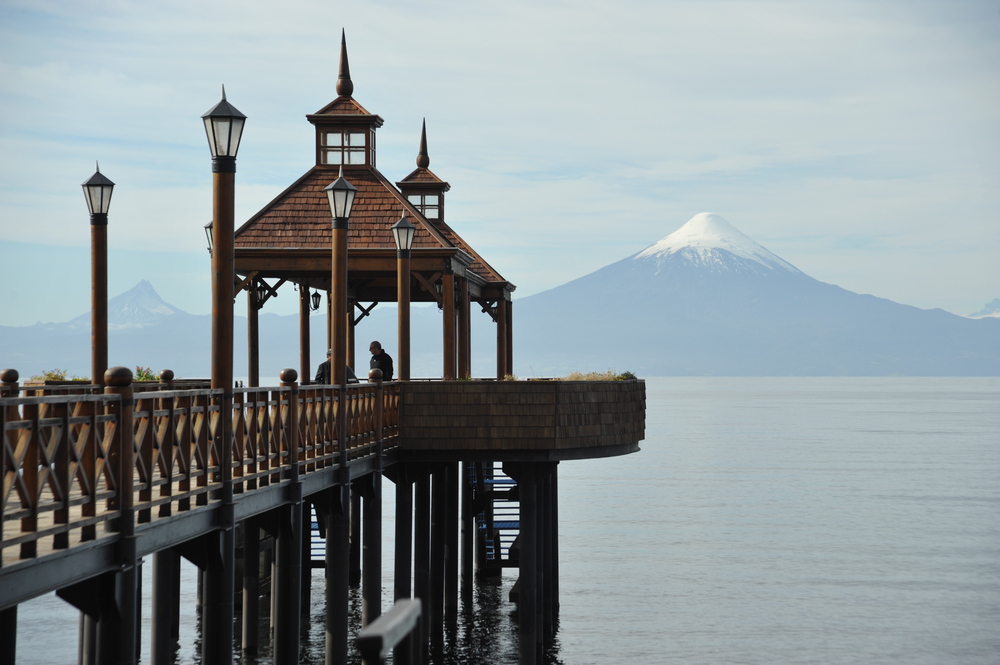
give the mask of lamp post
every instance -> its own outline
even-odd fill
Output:
[[[212,158],[213,186],[213,204],[211,250],[213,291],[212,364],[211,387],[222,391],[215,433],[221,489],[217,496],[221,504],[218,511],[219,530],[213,534],[217,541],[209,546],[219,554],[209,557],[203,573],[202,662],[232,663],[235,577],[235,535],[232,499],[232,440],[234,293],[234,188],[237,154],[246,117],[227,101],[223,87],[221,101],[202,116]]]
[[[398,379],[402,381],[410,380],[410,263],[412,243],[416,228],[406,217],[404,212],[400,220],[391,227],[397,251],[398,330]]]
[[[104,375],[108,365],[108,291],[107,268],[107,237],[108,211],[113,189],[115,184],[100,172],[98,163],[95,174],[82,185],[90,215],[92,256],[91,265],[92,299],[92,359],[91,382],[96,385],[104,385]]]
[[[212,250],[213,292],[212,378],[212,388],[232,389],[233,311],[234,283],[234,187],[237,153],[246,117],[228,102],[223,88],[221,101],[202,116],[212,156],[213,188],[213,215],[211,224],[212,236],[210,245]]]
[[[343,167],[341,166],[338,178],[325,188],[332,214],[331,299],[332,303],[331,330],[331,383],[346,387],[347,345],[347,313],[348,241],[349,219],[357,188],[343,177]]]

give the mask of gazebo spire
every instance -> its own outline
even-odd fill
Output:
[[[426,130],[426,119],[424,118],[423,120],[420,144],[418,155],[416,161],[416,165],[421,168],[429,168],[430,161],[427,149]]]
[[[351,97],[354,89],[350,74],[346,43],[346,34],[344,29],[342,29],[342,38],[338,79],[336,86],[336,91],[340,96]]]

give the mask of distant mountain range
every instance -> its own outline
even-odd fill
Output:
[[[967,319],[941,310],[923,310],[819,282],[751,240],[718,215],[703,212],[647,249],[554,289],[514,301],[514,369],[519,377],[561,376],[573,371],[629,370],[640,376],[696,375],[700,376],[807,375],[860,376],[1000,376],[1000,298]],[[109,301],[109,364],[171,369],[182,378],[208,378],[210,365],[211,316],[189,314],[163,301],[146,280]],[[90,313],[68,322],[0,328],[0,366],[18,369],[23,378],[55,368],[83,377],[90,372]],[[283,367],[298,368],[298,317],[261,314],[261,383],[272,385]],[[412,308],[412,376],[441,376],[441,313],[436,307]],[[357,333],[358,365],[366,369],[368,340],[379,339],[391,353],[395,349],[396,308],[379,306],[359,324]],[[495,327],[487,316],[473,315],[473,375],[488,376],[495,374]],[[246,317],[235,316],[234,376],[246,377]],[[311,365],[318,365],[325,357],[325,317],[316,312],[312,320]]]
[[[974,320],[939,310],[923,310],[868,295],[861,295],[815,280],[745,236],[717,214],[700,213],[671,234],[638,253],[552,290],[516,301],[514,362],[527,374],[557,375],[576,370],[612,368],[648,375],[1000,375],[1000,320],[993,318]]]

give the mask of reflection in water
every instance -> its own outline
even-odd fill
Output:
[[[446,626],[442,652],[431,655],[431,664],[440,665],[516,665],[518,661],[517,620],[515,606],[507,598],[514,579],[508,576],[499,584],[484,584],[475,586],[473,599],[463,598],[457,616]],[[301,645],[299,661],[302,665],[323,665],[325,658],[325,614],[324,581],[321,572],[314,572],[309,616],[302,619]],[[260,651],[256,657],[240,656],[238,643],[236,649],[239,665],[264,665],[272,662],[271,644],[266,636],[270,635],[268,597],[262,597],[260,611],[262,618],[260,629],[262,642]],[[361,629],[361,589],[351,588],[349,595],[349,633],[351,644]],[[561,665],[553,648],[545,661],[552,665]],[[349,659],[350,665],[360,665],[361,659],[359,653],[351,652]],[[390,597],[383,597],[383,612],[392,605]],[[237,641],[239,636],[239,619],[237,615]]]

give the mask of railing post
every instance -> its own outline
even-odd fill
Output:
[[[98,661],[126,664],[137,662],[137,638],[138,576],[135,534],[134,497],[135,469],[135,451],[133,425],[133,374],[127,367],[108,368],[104,375],[105,394],[120,394],[120,402],[110,402],[106,408],[118,416],[117,429],[110,460],[117,487],[114,500],[119,513],[116,526],[119,535],[117,556],[120,569],[115,582],[114,598],[118,612],[102,613],[98,627]]]
[[[19,372],[15,369],[8,368],[0,371],[0,397],[17,397],[19,389]]]
[[[380,404],[384,392],[381,369],[372,369],[369,373],[369,380],[375,383],[375,443],[376,467],[370,475],[371,483],[363,498],[364,507],[362,536],[363,540],[362,591],[362,626],[368,626],[381,615],[381,574],[382,552],[381,529],[382,488],[381,451],[382,421],[382,408]]]
[[[278,509],[280,517],[275,553],[276,591],[275,607],[277,616],[273,617],[274,625],[274,661],[276,665],[283,663],[294,664],[299,662],[300,595],[301,591],[302,557],[302,491],[299,472],[299,438],[298,405],[299,393],[297,381],[297,372],[293,369],[284,369],[280,374],[281,386],[287,389],[287,417],[283,424],[288,455],[288,468],[286,477],[288,481],[287,503]]]

